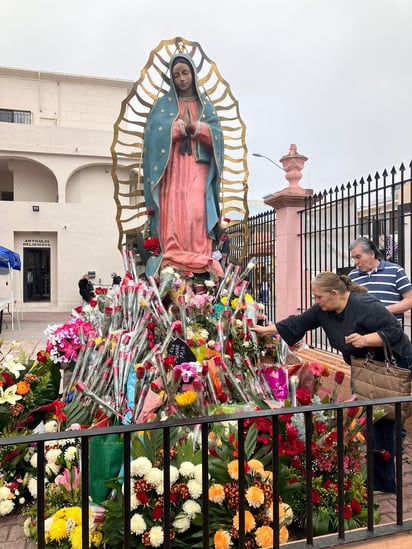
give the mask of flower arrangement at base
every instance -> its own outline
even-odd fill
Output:
[[[44,408],[57,399],[60,380],[60,372],[58,367],[50,361],[45,353],[39,352],[36,360],[28,359],[19,344],[13,343],[6,353],[0,352],[0,436],[4,438],[31,433],[47,414]],[[28,485],[29,479],[27,458],[29,450],[29,444],[0,446],[0,516],[16,511],[31,500],[31,496]]]
[[[59,538],[56,531],[63,526],[63,522],[56,522],[49,537],[46,532],[51,526],[55,517],[62,519],[65,517],[56,514],[63,508],[80,508],[81,503],[80,443],[77,439],[67,438],[45,443],[45,503],[46,547],[60,547],[67,548],[80,546],[69,539],[60,540],[61,545],[57,545]],[[38,456],[35,446],[27,448],[25,459],[27,463],[28,479],[28,488],[34,501],[37,499],[37,483],[36,472],[38,464]],[[26,536],[37,540],[37,506],[35,502],[26,512],[25,528]],[[53,419],[44,424],[44,432],[57,432],[59,424]],[[81,523],[76,522],[77,527]]]
[[[131,547],[140,549],[154,547],[163,547],[164,537],[164,493],[166,489],[163,478],[163,432],[155,430],[135,436],[132,442],[131,481],[131,514],[130,518],[131,538]],[[172,547],[194,547],[202,536],[202,530],[195,523],[195,518],[201,515],[202,478],[201,453],[193,449],[195,441],[177,429],[171,431],[170,501],[171,505],[170,511],[171,521],[170,535]],[[120,549],[123,545],[123,478],[119,477],[106,483],[112,490],[112,497],[101,504],[106,509],[103,527],[103,542],[112,549]]]
[[[229,424],[220,424],[215,426],[209,437],[211,455],[209,459],[209,471],[211,478],[209,485],[210,521],[211,544],[214,549],[226,549],[239,546],[239,462],[237,458],[237,438],[235,428]],[[284,543],[288,542],[289,534],[287,526],[292,522],[293,514],[292,508],[281,500],[277,503],[273,501],[273,483],[277,482],[282,493],[285,486],[282,478],[274,475],[270,470],[265,469],[264,462],[270,463],[268,456],[257,450],[257,427],[251,427],[248,431],[245,441],[246,461],[244,465],[245,492],[244,490],[245,506],[244,522],[245,526],[245,547],[269,549],[273,546],[273,506],[278,504],[279,512],[279,543]],[[258,459],[262,455],[262,461]]]
[[[56,548],[57,549],[82,549],[82,524],[81,520],[82,510],[81,506],[75,506],[71,507],[64,507],[56,511],[55,513],[45,520],[45,547],[48,549]],[[102,538],[100,517],[101,513],[97,513],[90,509],[89,512],[89,547],[98,547],[102,546]],[[24,530],[27,537],[33,537],[33,532],[28,518],[24,525]]]
[[[303,530],[306,524],[306,469],[305,422],[303,414],[288,414],[286,409],[292,405],[326,404],[336,401],[339,386],[342,382],[345,374],[339,371],[335,375],[335,386],[331,395],[327,395],[321,399],[317,393],[321,388],[322,378],[329,376],[329,370],[326,364],[314,362],[296,365],[290,368],[291,400],[285,402],[285,413],[279,419],[280,432],[278,441],[281,468],[289,483],[295,490],[284,492],[284,499],[294,510],[294,525]],[[327,410],[312,412],[312,433],[311,452],[313,523],[314,535],[320,535],[336,532],[338,527],[338,471],[336,414],[334,410]],[[344,507],[345,529],[349,530],[367,525],[366,455],[365,440],[366,412],[356,406],[344,410]],[[263,418],[247,421],[247,426],[259,429],[259,444],[262,449],[272,441],[272,424]],[[382,415],[382,411],[374,410],[374,420],[378,420]],[[375,506],[375,522],[379,521],[378,506]]]

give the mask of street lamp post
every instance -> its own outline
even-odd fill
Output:
[[[263,155],[259,153],[252,153],[253,156],[260,158],[264,158],[270,162],[283,171],[285,171],[285,169],[277,163],[267,156]]]

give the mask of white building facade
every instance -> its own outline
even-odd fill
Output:
[[[68,311],[81,303],[77,282],[83,274],[90,273],[94,284],[110,285],[112,271],[124,274],[123,259],[118,247],[118,232],[113,180],[111,175],[112,161],[110,150],[113,138],[113,127],[119,114],[121,104],[134,83],[130,81],[31,71],[9,68],[0,68],[0,245],[20,254],[22,267],[20,273],[13,273],[13,287],[17,310],[34,311]],[[0,298],[11,292],[8,277],[0,276]],[[125,164],[125,178],[129,169]]]

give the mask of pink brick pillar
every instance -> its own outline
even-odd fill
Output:
[[[302,170],[308,158],[298,153],[296,145],[292,144],[287,155],[283,156],[280,160],[285,171],[285,177],[290,185],[266,198],[264,202],[276,210],[276,249],[275,272],[276,304],[276,320],[280,320],[292,314],[299,314],[301,301],[301,263],[300,240],[298,235],[300,231],[300,217],[297,213],[304,208],[304,198],[313,194],[313,190],[300,188],[299,182],[302,177]]]

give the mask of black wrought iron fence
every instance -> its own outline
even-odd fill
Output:
[[[162,497],[162,508],[164,539],[161,546],[165,549],[174,547],[171,534],[172,523],[171,518],[172,491],[166,487],[171,486],[171,434],[174,429],[189,430],[198,429],[199,435],[195,440],[201,451],[202,486],[201,503],[202,538],[196,546],[203,549],[210,549],[213,545],[211,538],[211,520],[209,492],[210,466],[210,434],[212,425],[231,422],[237,426],[237,452],[234,458],[238,463],[237,509],[239,514],[237,547],[244,549],[251,545],[246,545],[247,526],[245,522],[246,494],[245,486],[246,458],[250,450],[250,442],[245,434],[245,423],[254,420],[263,419],[270,422],[272,437],[266,451],[270,455],[271,485],[273,501],[279,501],[280,474],[285,456],[280,446],[280,416],[285,414],[285,409],[275,409],[239,413],[235,415],[223,415],[105,428],[38,434],[0,439],[0,446],[12,446],[15,451],[22,445],[35,445],[38,453],[37,466],[37,528],[39,549],[45,548],[45,472],[46,468],[45,449],[51,443],[70,438],[80,440],[81,452],[82,546],[89,547],[89,519],[90,473],[94,465],[90,457],[90,442],[93,437],[108,437],[117,434],[121,436],[122,444],[121,474],[123,486],[122,491],[122,508],[116,524],[124,549],[134,547],[131,528],[131,492],[137,488],[131,485],[131,450],[133,438],[142,436],[144,432],[153,433],[160,430],[162,434],[163,474],[164,493]],[[319,548],[330,547],[392,534],[412,531],[412,519],[405,516],[404,502],[409,496],[404,489],[402,450],[402,434],[401,403],[412,399],[412,397],[375,400],[374,405],[395,402],[396,414],[396,516],[394,521],[380,525],[376,523],[375,502],[373,488],[373,446],[372,437],[367,437],[364,449],[366,453],[367,520],[363,527],[348,531],[345,513],[344,496],[347,485],[345,478],[345,446],[344,414],[360,405],[366,409],[366,431],[371,431],[373,422],[372,402],[348,402],[305,406],[287,409],[287,414],[303,416],[305,464],[302,473],[306,479],[305,526],[300,536],[296,535],[289,540],[288,547],[299,549],[315,546]],[[333,412],[336,438],[333,442],[336,451],[337,485],[338,508],[331,510],[337,513],[336,533],[319,537],[314,535],[314,518],[313,451],[312,438],[314,426],[313,417],[326,411]],[[272,549],[280,546],[280,519],[278,507],[273,506],[273,532]],[[103,478],[97,480],[103,483]]]
[[[305,208],[301,212],[301,228],[300,232],[302,256],[302,282],[301,307],[304,311],[312,305],[310,286],[310,280],[321,271],[332,271],[346,275],[352,268],[349,249],[350,242],[361,236],[369,237],[377,245],[385,259],[402,265],[410,278],[412,274],[412,262],[411,183],[412,161],[407,168],[402,164],[399,169],[392,168],[389,172],[377,173],[373,176],[369,176],[307,197],[305,201]],[[319,330],[310,335],[312,344],[319,348],[330,349],[323,332]],[[409,311],[404,317],[404,330],[411,337],[411,316]]]
[[[275,223],[276,215],[274,210],[271,209],[264,212],[248,218],[248,229],[249,233],[248,248],[242,268],[244,268],[249,261],[255,259],[255,267],[251,272],[249,278],[250,285],[248,290],[252,293],[254,299],[264,304],[267,315],[270,321],[275,319],[276,288],[275,285]],[[236,225],[227,230],[231,241],[236,247],[236,237],[232,237],[231,234],[236,232]]]

